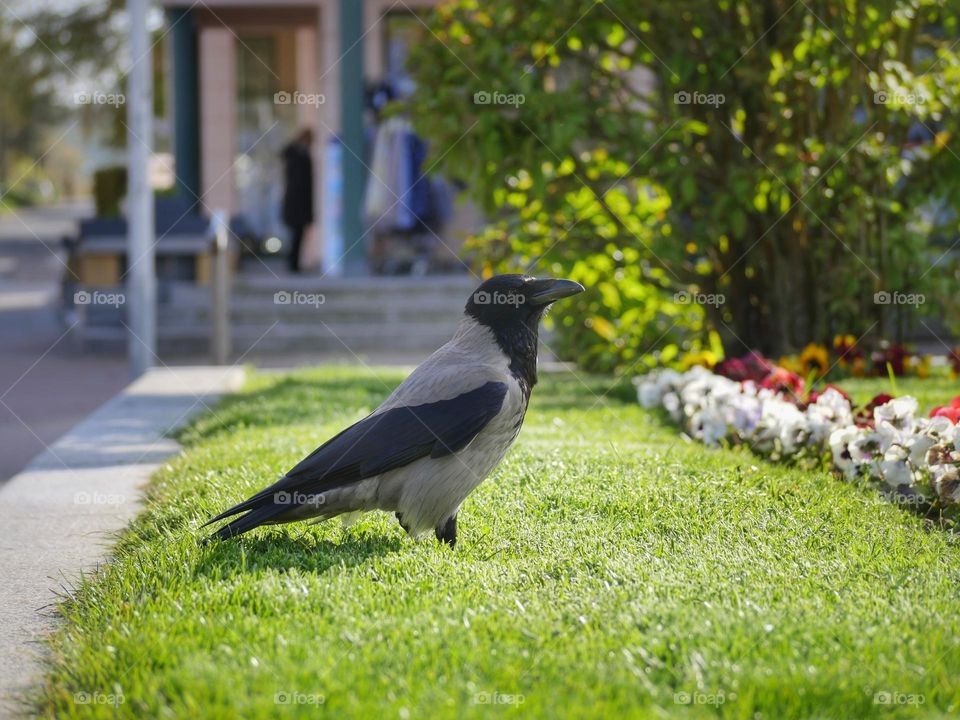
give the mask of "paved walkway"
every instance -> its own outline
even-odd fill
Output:
[[[123,388],[129,380],[124,357],[99,356],[80,353],[72,336],[58,312],[59,284],[64,269],[60,238],[74,232],[77,218],[89,213],[89,207],[82,203],[46,208],[26,209],[0,214],[0,382],[0,484],[22,468],[26,463],[88,414]]]
[[[177,443],[168,437],[169,432],[240,384],[244,372],[239,368],[182,367],[152,370],[49,447],[0,489],[0,625],[0,717],[13,717],[23,712],[22,694],[40,679],[43,639],[56,624],[53,606],[57,593],[72,586],[81,571],[93,570],[108,557],[111,538],[136,515],[142,486],[161,462],[180,451]]]

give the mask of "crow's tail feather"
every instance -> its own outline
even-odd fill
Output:
[[[204,544],[214,540],[224,540],[238,536],[263,524],[271,522],[290,510],[290,506],[271,503],[251,510],[244,515],[231,521],[218,529],[204,540]]]
[[[259,509],[265,506],[264,501],[273,495],[280,483],[278,482],[262,490],[246,500],[222,512],[204,523],[201,527],[205,527],[218,521],[238,514],[246,511]]]

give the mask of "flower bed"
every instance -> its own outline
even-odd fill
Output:
[[[755,352],[717,365],[714,371],[699,366],[682,373],[665,368],[638,379],[638,401],[646,408],[662,408],[693,438],[712,446],[723,442],[746,445],[771,459],[823,463],[845,478],[865,477],[879,485],[886,495],[953,522],[960,504],[960,396],[948,406],[936,408],[929,418],[917,417],[918,402],[912,397],[877,396],[864,407],[854,407],[846,393],[832,384],[804,396],[804,383],[797,375],[771,363]]]

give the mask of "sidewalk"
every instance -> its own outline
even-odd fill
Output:
[[[108,557],[112,534],[122,530],[138,511],[141,488],[160,463],[179,452],[179,446],[167,434],[241,384],[244,372],[241,368],[182,367],[152,370],[107,403],[37,457],[25,469],[0,488],[0,606],[0,718],[20,715],[23,695],[39,678],[44,637],[55,627],[56,617],[53,606],[62,587],[70,588],[82,572],[92,571]]]
[[[21,209],[0,215],[0,348],[0,463],[0,484],[21,469],[27,462],[96,408],[122,389],[129,380],[124,357],[93,356],[80,353],[58,314],[60,278],[65,270],[60,238],[75,231],[76,219],[92,211],[84,202],[49,207]]]

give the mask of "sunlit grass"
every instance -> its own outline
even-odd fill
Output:
[[[269,483],[323,440],[375,407],[402,378],[401,373],[340,368],[253,377],[245,393],[227,401],[182,433],[186,454],[163,469],[150,489],[148,506],[119,546],[117,559],[64,606],[65,626],[55,637],[49,678],[38,701],[42,712],[60,717],[277,717],[440,718],[496,716],[797,718],[954,717],[960,710],[960,549],[956,538],[879,499],[869,488],[850,486],[828,475],[769,465],[744,451],[712,450],[685,441],[634,403],[632,388],[595,377],[549,376],[537,387],[521,437],[503,465],[463,505],[457,549],[408,539],[391,516],[373,514],[346,531],[338,523],[262,528],[235,542],[198,545],[204,519]],[[853,383],[860,395],[874,389]]]

